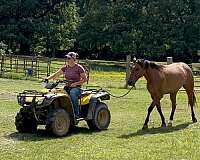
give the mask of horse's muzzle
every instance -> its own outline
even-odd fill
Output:
[[[128,85],[131,86],[135,86],[135,83],[132,81],[128,81]]]

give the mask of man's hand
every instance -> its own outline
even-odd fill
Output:
[[[48,78],[44,79],[44,83],[48,83],[50,81],[47,79]]]
[[[69,86],[72,87],[77,87],[77,84],[75,83],[73,83]]]

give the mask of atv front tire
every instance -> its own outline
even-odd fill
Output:
[[[101,102],[97,103],[97,106],[96,106],[94,115],[92,120],[88,120],[87,122],[88,126],[91,130],[98,130],[96,131],[106,130],[108,127],[110,123],[111,117],[110,112],[106,104]]]
[[[16,129],[17,129],[19,133],[36,133],[37,129],[37,122],[35,118],[34,117],[34,116],[31,111],[29,111],[23,108],[21,108],[19,112],[17,114],[15,118],[15,123]]]
[[[54,110],[50,113],[49,113],[46,126],[46,130],[51,132],[55,135],[59,137],[64,136],[69,132],[71,121],[70,123],[70,118],[69,113],[68,113],[63,109],[56,109]]]

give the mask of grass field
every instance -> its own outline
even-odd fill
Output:
[[[179,92],[177,99],[177,108],[174,119],[174,128],[160,128],[160,118],[156,110],[152,113],[148,131],[141,131],[144,120],[146,116],[147,108],[151,101],[150,97],[144,86],[145,83],[143,79],[136,84],[137,90],[133,90],[129,95],[121,99],[117,99],[113,98],[107,102],[111,110],[112,120],[109,128],[107,131],[99,132],[91,132],[87,127],[86,123],[82,121],[72,134],[62,138],[55,138],[47,135],[42,126],[37,134],[20,134],[15,131],[14,118],[16,113],[19,109],[16,99],[17,93],[25,89],[41,89],[42,87],[41,83],[34,81],[16,80],[0,79],[1,90],[0,91],[0,160],[18,159],[28,160],[32,159],[63,160],[63,159],[70,160],[84,160],[95,159],[111,160],[118,159],[122,160],[127,159],[144,159],[153,160],[157,159],[164,160],[162,159],[169,160],[192,159],[196,160],[200,159],[200,154],[199,150],[200,146],[200,123],[192,124],[191,121],[190,110],[187,104],[187,98],[184,92]],[[124,81],[124,73],[120,72],[93,72],[91,78],[89,86],[103,86],[109,89],[114,94],[119,95],[124,93],[128,90],[123,89]],[[169,96],[165,96],[162,102],[162,106],[164,114],[167,120],[171,109],[170,105]],[[200,113],[200,108],[195,108],[198,120]],[[200,93],[197,93],[197,100],[200,100]]]

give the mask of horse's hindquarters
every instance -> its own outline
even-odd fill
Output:
[[[166,93],[172,93],[177,91],[182,87],[187,84],[192,85],[194,83],[190,68],[188,69],[186,64],[182,63],[176,63],[172,65],[169,65],[169,67],[166,67],[164,71],[163,69],[164,74],[163,75],[165,76],[163,84],[163,91]]]

